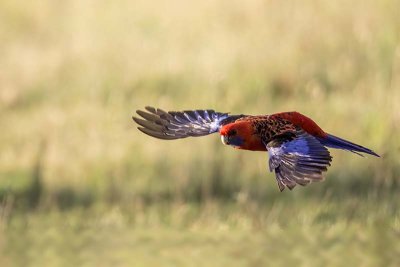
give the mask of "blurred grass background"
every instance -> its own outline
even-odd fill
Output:
[[[394,0],[316,1],[184,1],[180,0],[164,1],[20,1],[2,0],[0,4],[0,247],[0,266],[289,266],[400,266],[400,162],[398,157],[400,149],[400,3]],[[280,194],[272,174],[267,172],[267,154],[234,150],[221,144],[218,136],[165,142],[147,137],[139,132],[131,120],[134,110],[150,105],[169,110],[208,108],[235,113],[260,114],[297,110],[315,119],[326,131],[369,147],[383,156],[379,159],[333,150],[334,162],[324,182]]]

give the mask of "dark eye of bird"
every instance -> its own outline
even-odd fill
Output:
[[[233,129],[229,131],[228,134],[230,136],[236,135],[237,133],[238,132],[234,129]]]

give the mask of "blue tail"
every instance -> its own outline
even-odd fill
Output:
[[[327,137],[323,138],[318,138],[321,144],[327,147],[339,149],[347,150],[360,155],[362,156],[363,155],[359,153],[366,153],[377,157],[381,157],[378,154],[371,150],[362,146],[353,143],[340,138],[330,134],[328,134]]]

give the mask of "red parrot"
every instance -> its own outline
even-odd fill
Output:
[[[151,107],[146,107],[147,112],[140,110],[135,111],[143,118],[132,117],[134,121],[141,126],[137,128],[144,133],[153,137],[166,140],[203,136],[219,132],[223,144],[239,149],[255,151],[267,151],[269,155],[269,171],[274,171],[279,188],[282,192],[286,187],[291,190],[298,184],[304,186],[312,182],[323,180],[323,174],[327,169],[332,159],[327,148],[343,149],[360,155],[364,153],[379,157],[376,153],[369,149],[325,132],[311,119],[297,112],[285,112],[268,115],[232,115],[212,110],[196,110],[177,112],[171,111],[167,112]]]

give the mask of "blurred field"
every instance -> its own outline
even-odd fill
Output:
[[[0,221],[0,266],[396,266],[400,266],[400,103],[400,3],[394,0],[372,1],[276,1],[127,1],[20,1],[2,0],[0,4]],[[235,113],[260,114],[296,110],[312,117],[327,131],[371,148],[383,156],[381,160],[333,150],[334,161],[325,182],[279,194],[273,175],[267,172],[267,154],[234,150],[221,144],[218,136],[169,142],[152,139],[140,133],[131,120],[134,111],[146,105],[153,105],[168,110],[208,108]]]

